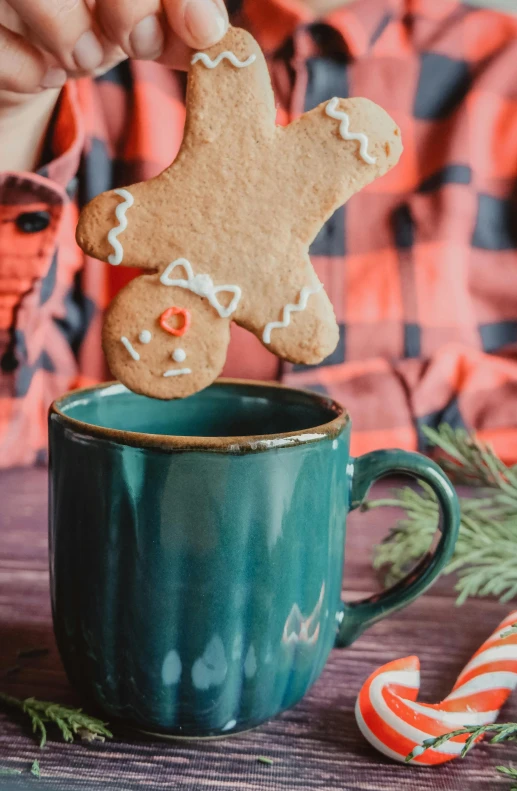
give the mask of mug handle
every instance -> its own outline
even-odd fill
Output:
[[[338,615],[338,632],[335,647],[347,647],[365,630],[376,622],[409,604],[429,588],[451,558],[459,532],[460,522],[460,512],[458,499],[452,484],[436,463],[421,454],[399,450],[383,450],[372,452],[351,460],[348,472],[351,477],[350,510],[356,509],[364,500],[372,484],[381,478],[393,474],[405,474],[424,481],[430,485],[438,500],[441,518],[440,525],[441,536],[435,551],[429,551],[409,574],[387,590],[360,601],[349,603],[342,602]]]

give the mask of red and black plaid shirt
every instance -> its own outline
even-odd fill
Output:
[[[386,108],[402,128],[405,152],[397,168],[356,196],[330,219],[311,248],[314,266],[334,305],[340,328],[340,345],[321,366],[307,367],[279,363],[254,337],[235,326],[226,373],[257,378],[281,377],[284,381],[328,393],[347,404],[355,425],[353,453],[388,446],[424,449],[419,427],[444,421],[476,428],[507,461],[517,461],[517,20],[493,11],[474,9],[449,0],[358,0],[318,21],[296,0],[245,0],[234,21],[254,33],[268,57],[282,124],[334,96],[365,95]],[[153,63],[126,62],[95,82],[83,78],[65,88],[52,128],[50,162],[36,174],[2,173],[0,181],[0,466],[29,463],[45,456],[46,411],[50,401],[69,388],[107,377],[100,345],[101,313],[112,295],[135,274],[84,258],[73,240],[78,208],[99,192],[149,178],[171,163],[179,148],[184,121],[185,77]]]

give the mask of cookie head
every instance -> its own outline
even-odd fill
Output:
[[[163,286],[155,277],[134,279],[114,300],[107,313],[103,333],[103,345],[111,372],[132,390],[143,395],[165,399],[186,397],[208,386],[223,368],[230,337],[230,320],[222,318],[205,299],[183,288]]]

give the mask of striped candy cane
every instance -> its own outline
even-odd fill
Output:
[[[517,622],[517,610],[508,616],[474,655],[461,673],[448,697],[439,704],[416,703],[420,686],[420,662],[415,656],[393,661],[381,667],[368,678],[358,696],[355,713],[358,725],[366,739],[378,750],[393,759],[403,762],[408,754],[417,749],[413,762],[425,765],[440,764],[451,760],[460,754],[468,735],[456,737],[438,747],[424,751],[421,747],[424,740],[442,735],[459,728],[493,723],[497,718],[499,711],[517,684],[517,633],[503,637],[511,625]]]

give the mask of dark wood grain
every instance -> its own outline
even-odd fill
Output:
[[[517,757],[517,745],[479,746],[468,758],[437,769],[419,769],[400,766],[379,755],[365,742],[355,723],[353,711],[356,696],[363,681],[378,666],[397,657],[415,653],[422,661],[422,700],[435,702],[447,694],[462,666],[510,609],[492,600],[474,600],[458,610],[454,606],[453,580],[442,578],[428,594],[402,612],[373,627],[349,649],[333,652],[323,675],[303,701],[292,710],[255,731],[230,740],[188,743],[152,741],[135,734],[119,732],[111,743],[65,745],[54,737],[41,753],[28,731],[17,721],[0,714],[0,765],[24,770],[25,774],[15,778],[0,777],[0,791],[38,788],[59,791],[131,791],[135,789],[193,791],[259,791],[307,790],[394,791],[441,789],[445,791],[477,791],[511,787],[509,782],[495,773],[495,766]],[[47,472],[43,469],[9,471],[0,475],[0,690],[19,697],[34,696],[74,704],[78,702],[64,675],[52,634],[48,586],[47,555]],[[371,547],[385,532],[393,513],[377,511],[350,516],[347,546],[346,585],[349,596],[359,597],[379,588],[370,564]],[[49,655],[21,660],[19,672],[4,675],[17,664],[18,651],[47,646]],[[40,761],[42,779],[38,781],[27,773],[34,758]],[[504,711],[504,718],[517,718],[517,703],[513,699]],[[258,755],[274,759],[272,767],[258,762]]]

